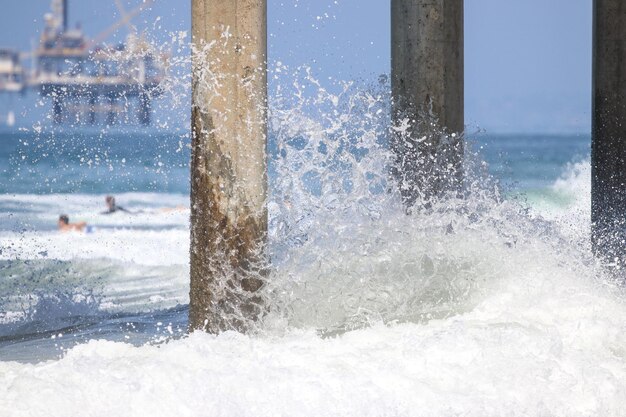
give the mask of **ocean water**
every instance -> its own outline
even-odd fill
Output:
[[[1,232],[0,335],[4,359],[37,360],[56,356],[77,341],[100,337],[144,343],[161,333],[170,336],[186,329],[185,308],[188,298],[189,135],[131,132],[95,132],[35,134],[24,132],[0,134],[0,152],[2,184],[0,193]],[[88,222],[90,233],[60,233],[57,229],[57,218],[66,213],[72,222]],[[108,194],[115,195],[119,204],[131,213],[102,214],[106,211],[105,198]],[[68,332],[66,339],[51,338]],[[156,326],[167,317],[167,326]]]
[[[2,132],[0,140],[0,416],[340,415],[485,416],[621,416],[626,406],[626,307],[621,283],[591,256],[588,242],[590,203],[589,135],[468,135],[468,195],[407,216],[387,180],[388,154],[381,142],[379,111],[366,95],[356,117],[340,111],[328,120],[276,109],[272,116],[270,155],[270,246],[273,268],[262,294],[270,306],[254,334],[187,335],[189,226],[189,136],[184,132],[96,131]],[[93,226],[89,233],[59,233],[55,223],[60,213]],[[103,214],[105,196],[111,194],[131,213]]]

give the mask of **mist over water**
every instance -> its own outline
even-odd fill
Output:
[[[270,95],[269,248],[272,268],[260,293],[267,307],[253,334],[186,335],[189,239],[188,182],[189,136],[177,133],[6,134],[0,143],[4,162],[0,206],[3,218],[0,233],[0,376],[0,411],[11,409],[12,415],[211,415],[221,410],[229,415],[320,415],[331,409],[343,415],[592,415],[619,416],[626,405],[626,307],[620,282],[592,257],[589,246],[589,186],[588,137],[492,137],[468,133],[463,198],[446,198],[407,214],[389,171],[393,159],[388,148],[390,124],[387,80],[367,87],[350,82],[326,85],[305,69],[293,70],[280,65],[269,72],[284,79]],[[92,233],[58,233],[54,224],[61,212],[94,226]],[[103,214],[105,195],[112,194],[132,213]],[[5,360],[50,361],[42,364],[24,364]]]

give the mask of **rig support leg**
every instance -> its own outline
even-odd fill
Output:
[[[139,123],[145,126],[149,125],[151,122],[151,100],[150,95],[146,92],[140,92],[138,99],[139,103],[138,104],[138,117]]]
[[[63,120],[63,104],[60,90],[52,94],[52,102],[53,120],[54,124],[61,124]]]
[[[90,94],[89,97],[88,115],[88,119],[87,121],[89,125],[95,125],[96,121],[96,112],[97,98],[95,94]]]
[[[451,191],[458,191],[462,182],[462,168],[463,150],[462,133],[464,129],[464,89],[463,56],[464,52],[463,21],[463,0],[391,0],[391,58],[392,114],[395,132],[392,136],[391,145],[397,156],[394,171],[405,204],[410,207],[418,200],[425,202]]]
[[[192,32],[194,45],[192,69],[192,118],[191,206],[190,301],[189,325],[191,330],[200,329],[213,333],[231,329],[245,331],[262,310],[256,293],[262,284],[265,270],[264,244],[267,232],[266,114],[267,96],[266,55],[267,43],[267,0],[192,0]]]
[[[626,3],[622,0],[594,0],[593,23],[593,83],[591,168],[592,172],[592,242],[595,253],[605,260],[622,266],[626,264]]]
[[[117,97],[113,94],[108,96],[108,108],[106,124],[110,126],[114,125],[117,121]]]

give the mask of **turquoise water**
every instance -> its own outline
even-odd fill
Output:
[[[482,134],[470,140],[479,151],[489,166],[489,172],[512,190],[525,191],[538,191],[543,190],[550,185],[562,174],[567,164],[589,159],[590,150],[590,138],[589,134],[571,135],[536,135],[516,134],[496,135]]]
[[[97,132],[78,132],[35,135],[29,132],[0,132],[0,194],[49,194],[70,193],[95,194],[129,192],[189,193],[189,176],[190,141],[188,133]],[[561,175],[566,164],[587,159],[590,151],[590,138],[589,134],[571,135],[537,135],[515,134],[497,135],[484,133],[468,137],[472,150],[477,151],[488,165],[490,173],[510,190],[542,190]]]
[[[133,132],[64,132],[34,134],[30,132],[0,132],[0,194],[50,194],[73,193],[92,194],[130,192],[189,193],[189,162],[190,154],[188,133],[163,133],[156,131],[151,133]]]

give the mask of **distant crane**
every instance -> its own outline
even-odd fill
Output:
[[[115,0],[116,7],[117,7],[121,17],[119,20],[96,36],[92,40],[88,42],[87,46],[92,47],[100,44],[119,29],[122,25],[127,25],[132,34],[137,32],[136,27],[131,23],[132,19],[150,6],[153,2],[153,0],[147,0],[127,13],[120,0]]]

